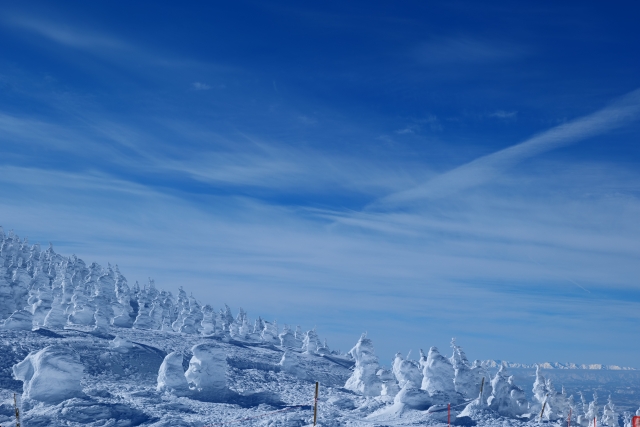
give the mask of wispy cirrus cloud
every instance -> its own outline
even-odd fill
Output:
[[[124,41],[112,36],[108,35],[86,30],[81,30],[43,20],[18,16],[15,16],[4,19],[5,23],[11,26],[30,31],[57,43],[71,47],[90,50],[105,49],[122,50],[132,50],[132,46]]]
[[[595,136],[624,125],[640,118],[640,89],[628,94],[604,108],[596,112],[550,129],[523,142],[479,158],[435,177],[416,187],[398,192],[387,196],[373,203],[371,208],[423,203],[431,199],[445,197],[467,189],[481,185],[494,179],[516,164],[526,159],[554,149],[569,145],[590,137]]]
[[[297,147],[275,141],[268,141],[241,133],[224,135],[211,131],[201,124],[189,122],[159,124],[153,133],[134,124],[122,123],[105,118],[100,113],[82,109],[73,111],[74,119],[71,123],[61,124],[47,118],[23,117],[0,112],[0,139],[8,143],[0,150],[29,160],[32,150],[46,151],[79,162],[84,168],[108,171],[113,167],[131,169],[145,174],[157,176],[171,174],[209,185],[215,188],[255,189],[272,194],[285,194],[350,193],[362,197],[378,196],[413,185],[426,177],[426,172],[416,165],[406,165],[400,170],[377,159],[365,159],[335,153],[331,155],[309,147]],[[185,143],[176,150],[171,142],[177,136]]]
[[[512,111],[498,110],[494,112],[487,115],[490,117],[501,119],[512,119],[516,117],[517,115],[517,111]]]
[[[200,82],[194,82],[192,85],[195,90],[210,90],[212,87],[210,85]]]
[[[478,64],[492,63],[521,57],[527,55],[527,50],[521,46],[500,41],[484,40],[476,37],[462,36],[457,37],[446,37],[432,40],[424,43],[415,48],[413,54],[417,61],[426,65],[445,65]]]
[[[7,27],[37,35],[51,42],[69,49],[80,50],[115,64],[120,67],[125,67],[140,73],[140,64],[165,67],[169,69],[179,69],[187,67],[205,69],[211,71],[222,72],[232,70],[238,71],[237,68],[222,64],[206,63],[171,53],[127,39],[115,36],[107,31],[97,31],[75,23],[69,24],[44,18],[22,15],[8,15],[0,21]],[[153,73],[144,73],[152,77],[157,71]]]

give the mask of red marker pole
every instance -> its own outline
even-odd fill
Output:
[[[594,421],[593,419],[594,423],[593,426],[596,427],[597,427],[596,424],[596,417],[594,417]]]
[[[449,402],[448,407],[448,426],[450,426],[450,420],[451,410],[451,406]]]
[[[572,411],[571,407],[570,410],[568,418],[568,427],[570,427],[571,419]]]

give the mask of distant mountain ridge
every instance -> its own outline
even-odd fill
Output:
[[[612,370],[616,371],[625,370],[636,370],[635,368],[627,367],[622,367],[615,365],[591,364],[562,363],[556,362],[545,362],[530,364],[517,363],[499,360],[489,359],[481,362],[483,366],[489,368],[497,368],[503,366],[509,368],[535,369],[537,365],[542,369],[560,369],[575,370],[573,369],[582,370]]]

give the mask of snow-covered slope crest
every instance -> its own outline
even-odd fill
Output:
[[[51,245],[43,251],[38,244],[30,245],[26,239],[21,239],[12,232],[5,233],[0,225],[0,328],[7,329],[29,330],[40,327],[55,329],[82,327],[90,327],[96,332],[106,333],[109,326],[150,330],[165,330],[205,336],[225,336],[232,339],[245,339],[279,345],[283,339],[286,346],[320,354],[339,354],[329,350],[327,343],[321,344],[315,329],[304,333],[297,331],[295,337],[285,324],[285,332],[279,334],[277,323],[265,321],[259,318],[252,325],[246,313],[241,309],[235,318],[226,304],[217,312],[209,305],[203,305],[180,288],[177,298],[172,293],[156,289],[153,279],[141,288],[137,282],[131,287],[116,265],[104,268],[95,262],[89,265],[76,256],[66,257],[56,253]]]
[[[307,333],[258,318],[252,323],[242,308],[235,317],[227,305],[217,312],[209,305],[202,305],[181,289],[178,295],[156,289],[152,280],[146,287],[130,286],[117,268],[88,265],[76,257],[62,257],[50,247],[45,251],[0,229],[0,312],[5,320],[0,328],[0,426],[13,425],[13,394],[18,394],[24,426],[194,426],[232,425],[276,427],[302,427],[312,423],[311,407],[316,380],[320,384],[319,426],[442,425],[450,403],[453,425],[531,425],[540,420],[558,423],[572,414],[572,423],[588,427],[595,416],[597,427],[619,427],[619,410],[611,398],[602,409],[595,395],[593,402],[577,404],[539,371],[533,386],[533,400],[527,400],[526,393],[502,363],[499,372],[477,361],[470,364],[461,346],[452,341],[453,355],[448,359],[434,347],[416,361],[397,353],[391,370],[379,366],[372,340],[363,334],[347,356],[330,350],[313,329]]]

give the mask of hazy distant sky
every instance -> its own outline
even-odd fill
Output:
[[[204,303],[248,310],[248,314],[316,330],[330,345],[347,351],[366,330],[384,364],[398,351],[413,355],[436,344],[445,353],[453,336],[472,358],[495,358],[521,362],[554,361],[640,366],[640,52],[639,7],[633,3],[580,2],[350,1],[239,1],[226,2],[60,1],[0,3],[0,224],[35,243],[53,243],[56,252],[119,266],[131,283],[153,277],[158,287],[174,291],[181,285]]]

